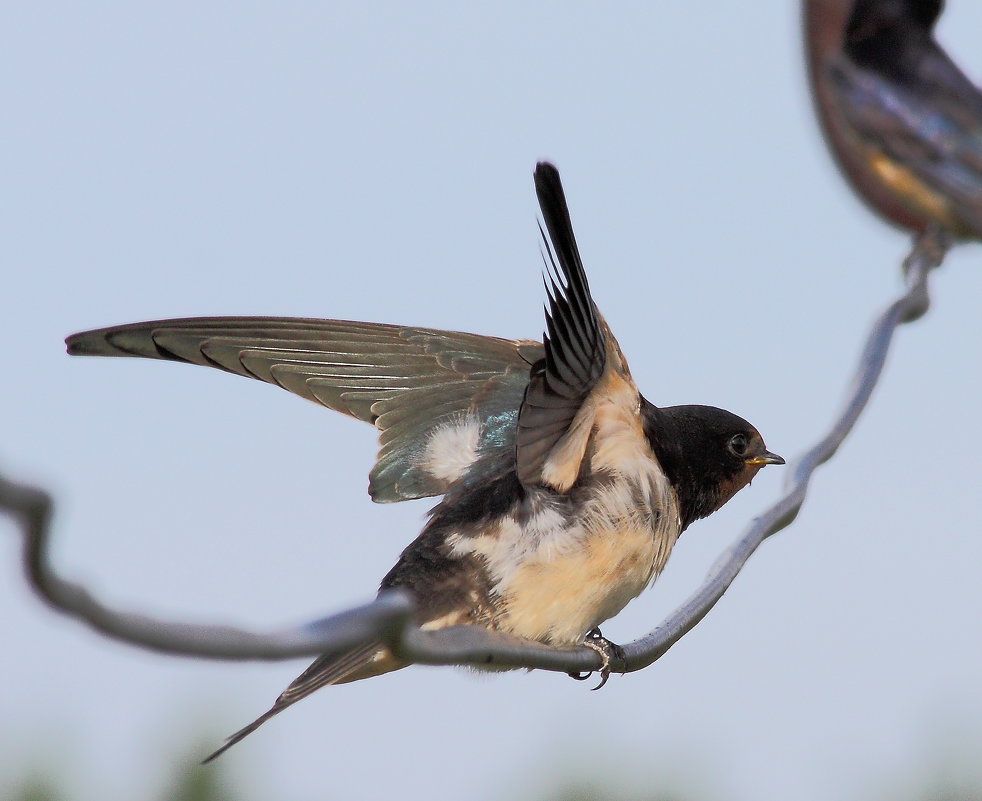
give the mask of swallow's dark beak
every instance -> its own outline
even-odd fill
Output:
[[[765,450],[765,453],[747,459],[745,463],[748,465],[757,466],[762,466],[772,464],[777,465],[781,465],[785,464],[785,459],[778,455]]]

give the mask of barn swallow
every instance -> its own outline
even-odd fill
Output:
[[[545,228],[540,223],[548,300],[544,341],[506,339],[423,328],[332,320],[227,317],[153,321],[78,333],[66,339],[70,354],[149,357],[202,364],[272,383],[320,404],[373,424],[379,431],[380,449],[368,489],[376,503],[443,495],[420,534],[381,582],[380,591],[401,587],[415,599],[417,624],[427,631],[466,623],[564,648],[585,642],[606,653],[617,647],[603,639],[597,627],[618,612],[660,573],[679,535],[689,524],[716,511],[767,464],[784,464],[750,423],[723,409],[695,405],[658,408],[641,396],[618,344],[592,298],[574,235],[558,171],[549,163],[538,164],[533,177]],[[213,759],[277,713],[320,688],[378,675],[407,666],[381,643],[373,640],[350,650],[323,654],[286,689],[267,712],[234,735],[205,761]]]
[[[804,0],[804,29],[809,77],[816,109],[826,141],[845,177],[860,197],[889,222],[919,233],[935,224],[956,237],[982,239],[982,94],[938,44],[932,31],[943,7],[943,0]]]

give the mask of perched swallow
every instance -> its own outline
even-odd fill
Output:
[[[275,384],[323,405],[373,424],[379,430],[381,447],[368,486],[376,503],[443,495],[418,538],[405,549],[379,589],[402,588],[412,595],[424,630],[467,623],[561,647],[600,642],[602,648],[616,648],[593,631],[635,597],[660,573],[678,536],[690,523],[718,509],[768,464],[783,464],[750,423],[722,409],[698,405],[657,408],[640,395],[619,346],[592,298],[574,236],[558,172],[550,163],[539,163],[533,177],[546,230],[541,227],[548,299],[544,341],[512,340],[431,329],[346,321],[278,318],[208,318],[153,321],[78,333],[66,340],[70,354],[140,356],[203,364]],[[280,711],[322,687],[374,676],[406,666],[381,643],[373,640],[348,651],[322,655],[280,695],[270,710],[233,736],[207,760],[213,759]]]
[[[815,106],[825,138],[839,166],[856,192],[878,213],[896,225],[921,233],[933,222],[956,237],[982,239],[982,94],[939,46],[932,31],[943,7],[943,0],[804,0],[804,21],[808,68]]]

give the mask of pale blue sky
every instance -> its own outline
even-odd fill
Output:
[[[870,318],[897,290],[906,237],[878,222],[845,191],[820,142],[805,95],[795,2],[522,4],[34,4],[8,9],[0,36],[0,86],[6,111],[0,162],[0,242],[6,391],[0,397],[0,469],[57,492],[56,564],[115,603],[163,615],[266,627],[322,615],[365,600],[421,523],[427,502],[376,507],[364,492],[375,446],[373,430],[256,382],[177,364],[67,358],[61,339],[79,329],[156,317],[207,314],[282,314],[400,322],[510,336],[539,336],[543,304],[531,168],[542,157],[560,166],[594,295],[621,342],[641,389],[655,404],[714,403],[753,420],[772,449],[792,459],[814,440],[836,412]],[[798,523],[762,547],[713,614],[658,664],[593,692],[561,675],[513,673],[484,679],[456,669],[419,668],[320,693],[284,714],[224,757],[262,799],[513,798],[585,776],[690,786],[728,801],[854,799],[904,784],[957,738],[968,755],[982,750],[979,497],[982,248],[959,248],[934,280],[934,310],[902,333],[868,414],[835,461],[820,473]],[[0,676],[0,776],[57,750],[76,800],[136,799],[205,731],[201,755],[265,708],[305,663],[237,665],[164,657],[106,641],[44,609],[21,580],[13,526],[0,522]],[[686,532],[659,584],[604,629],[622,642],[647,632],[699,580],[718,553],[778,491],[782,470],[770,468],[719,514]],[[941,35],[972,75],[982,79],[982,6],[951,0]]]

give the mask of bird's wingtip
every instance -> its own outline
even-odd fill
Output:
[[[75,333],[65,338],[66,352],[70,355],[90,355],[92,352],[91,344],[87,344],[87,339],[83,333]]]

